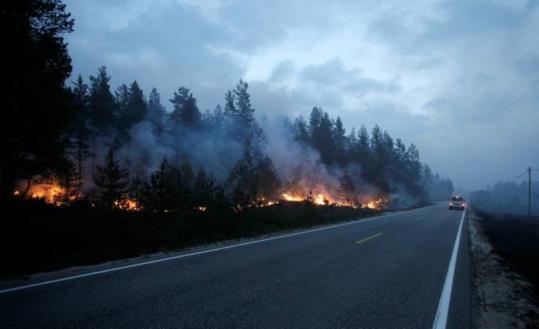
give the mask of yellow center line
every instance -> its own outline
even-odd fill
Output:
[[[356,241],[356,244],[360,244],[372,239],[373,239],[382,235],[384,234],[381,232],[375,234],[360,240]]]

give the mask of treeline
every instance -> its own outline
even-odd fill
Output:
[[[498,182],[493,186],[480,190],[472,192],[469,197],[473,207],[488,212],[499,215],[507,214],[516,215],[528,215],[528,195],[529,189],[528,182],[514,183],[516,182]],[[533,181],[531,187],[531,213],[535,216],[539,216],[539,182]]]
[[[187,88],[179,87],[170,101],[173,107],[170,113],[166,111],[155,88],[151,91],[148,101],[136,81],[127,86],[122,85],[112,94],[109,84],[110,79],[104,67],[100,67],[97,75],[90,77],[90,86],[86,85],[80,76],[71,91],[74,106],[78,109],[74,124],[68,132],[71,153],[76,155],[77,168],[68,174],[73,177],[62,181],[75,181],[81,179],[70,187],[71,193],[77,193],[79,186],[83,184],[85,164],[89,158],[93,164],[91,178],[95,188],[91,194],[98,205],[108,208],[118,206],[113,202],[129,197],[140,203],[141,209],[151,212],[189,211],[195,209],[233,206],[241,209],[278,196],[280,182],[271,159],[264,153],[266,138],[255,118],[247,83],[240,81],[234,90],[227,92],[225,107],[201,113],[197,105],[197,100]],[[211,139],[226,141],[226,145],[231,147],[227,156],[235,160],[224,180],[218,181],[202,164],[195,169],[191,160],[199,154],[207,152],[203,147]],[[135,150],[137,162],[128,167],[117,157],[118,152],[131,143],[132,128],[136,125],[150,135],[154,146],[166,147],[174,151],[162,158],[157,168],[151,170],[152,164],[143,160],[155,157],[154,150]],[[106,143],[106,157],[100,157],[99,144]],[[190,139],[189,148],[183,148],[181,139]]]
[[[354,128],[347,134],[340,118],[332,119],[328,113],[315,106],[311,112],[308,123],[302,116],[293,122],[294,139],[300,143],[313,148],[319,152],[321,160],[325,165],[332,166],[336,165],[344,169],[344,174],[341,178],[341,188],[349,193],[358,193],[362,186],[354,186],[348,168],[360,168],[354,171],[360,175],[362,183],[369,187],[373,186],[384,195],[392,194],[394,198],[409,198],[413,200],[399,200],[408,204],[445,199],[450,196],[453,190],[452,182],[447,179],[443,179],[437,174],[433,174],[429,166],[420,162],[418,149],[413,143],[407,146],[398,137],[395,141],[388,133],[376,125],[369,134],[365,126],[361,125],[359,129]],[[392,202],[397,203],[399,199]]]
[[[264,151],[268,138],[255,118],[247,83],[240,81],[235,88],[225,93],[225,105],[202,113],[193,94],[186,87],[179,87],[170,100],[172,111],[166,111],[157,90],[153,88],[147,99],[136,81],[128,85],[123,84],[113,93],[109,85],[110,77],[102,66],[96,75],[90,76],[88,86],[80,76],[70,89],[71,106],[77,110],[68,130],[68,153],[73,165],[64,167],[58,176],[67,194],[76,194],[84,182],[87,165],[91,165],[91,181],[94,187],[89,194],[94,203],[110,209],[122,205],[114,204],[126,198],[137,200],[143,210],[152,212],[173,211],[184,212],[199,209],[233,207],[240,209],[280,198],[281,189],[294,182],[295,177],[279,177],[272,160]],[[453,192],[451,182],[432,174],[430,167],[419,162],[419,153],[414,143],[406,147],[400,139],[395,140],[377,125],[369,133],[364,126],[347,134],[340,118],[332,119],[327,112],[315,106],[312,111],[308,123],[300,117],[288,126],[296,142],[305,148],[317,150],[321,164],[329,168],[338,168],[339,192],[341,199],[356,200],[363,194],[390,196],[394,206],[411,206],[434,200],[442,195],[444,199]],[[202,165],[192,166],[193,159],[199,152],[204,153],[203,145],[216,139],[225,142],[229,158],[234,159],[229,168],[222,168],[226,173],[220,181]],[[152,164],[145,160],[156,157],[153,150],[129,150],[137,153],[136,161],[128,167],[118,156],[119,151],[131,143],[133,130],[142,130],[151,136],[154,145],[175,150],[162,158],[157,168],[151,170]],[[181,139],[188,139],[190,148],[179,147],[182,143]]]

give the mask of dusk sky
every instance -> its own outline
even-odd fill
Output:
[[[73,76],[80,74],[86,79],[102,65],[107,66],[113,88],[136,79],[148,94],[154,85],[160,92],[163,102],[170,109],[168,100],[179,86],[190,87],[203,111],[223,103],[224,93],[241,78],[249,83],[253,103],[257,113],[269,117],[308,115],[313,106],[319,106],[334,116],[339,115],[348,129],[365,124],[369,130],[376,123],[407,144],[413,142],[419,147],[421,159],[442,175],[451,178],[457,188],[471,189],[484,187],[499,180],[512,180],[529,166],[539,166],[539,1],[337,1],[275,1],[192,0],[82,1],[67,1],[67,9],[76,20],[74,32],[66,37],[74,67]]]

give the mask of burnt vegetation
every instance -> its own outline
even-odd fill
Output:
[[[223,105],[207,111],[200,111],[196,98],[187,87],[178,87],[166,107],[155,87],[146,95],[137,81],[111,88],[109,74],[104,66],[86,80],[79,75],[74,81],[68,81],[72,71],[71,61],[62,35],[73,31],[74,21],[59,0],[36,0],[2,3],[0,13],[4,38],[11,46],[7,53],[9,63],[2,77],[5,118],[2,122],[3,156],[1,166],[1,198],[7,216],[2,220],[3,250],[19,250],[6,256],[14,273],[31,272],[137,255],[147,252],[172,249],[189,245],[365,216],[381,209],[413,207],[444,199],[453,192],[452,182],[432,172],[429,166],[420,162],[418,149],[414,144],[406,145],[376,125],[370,132],[362,126],[347,133],[340,117],[333,118],[319,107],[313,108],[309,118],[283,119],[278,121],[279,133],[268,134],[256,117],[246,82],[240,80],[234,88],[225,93]],[[291,148],[276,152],[277,139]],[[25,264],[16,263],[19,258],[28,259]]]
[[[494,213],[476,208],[476,213],[481,219],[480,223],[493,246],[495,252],[505,260],[506,260],[511,267],[533,284],[533,291],[529,291],[536,303],[539,302],[539,268],[533,260],[537,257],[537,253],[539,249],[539,216],[530,217],[522,215]]]

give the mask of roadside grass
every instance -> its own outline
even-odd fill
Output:
[[[539,254],[539,217],[532,217],[496,214],[480,209],[474,209],[477,216],[481,218],[481,224],[496,253],[507,261],[520,274],[531,282],[534,287],[534,291],[530,292],[535,296],[535,302],[539,302],[539,268],[537,261]]]
[[[307,203],[282,203],[269,207],[247,209],[238,213],[228,210],[169,214],[151,214],[139,212],[113,211],[103,211],[82,203],[63,208],[50,206],[38,200],[27,200],[7,205],[4,218],[0,222],[0,247],[3,264],[0,274],[0,279],[11,279],[34,273],[51,271],[76,266],[97,264],[109,261],[135,257],[156,252],[171,251],[216,242],[251,237],[293,229],[304,228],[373,216],[380,212],[375,210],[328,206],[318,206]]]

